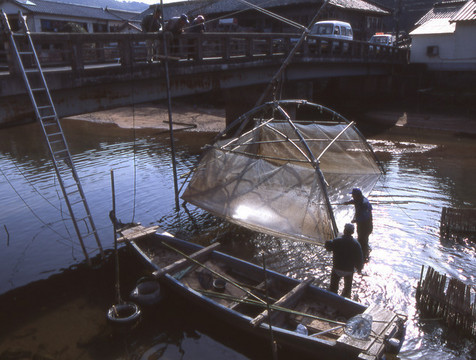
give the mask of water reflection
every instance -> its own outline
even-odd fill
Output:
[[[376,302],[409,316],[408,335],[401,354],[402,359],[438,358],[443,359],[466,358],[471,350],[471,341],[452,337],[452,332],[432,320],[421,320],[415,305],[415,286],[420,276],[421,266],[426,265],[470,284],[475,284],[476,265],[474,244],[463,240],[459,242],[439,240],[439,222],[442,206],[476,207],[476,163],[474,142],[455,139],[411,139],[384,133],[370,141],[386,172],[369,198],[374,207],[374,232],[370,238],[371,253],[362,275],[355,275],[353,294],[355,299],[366,304]],[[109,250],[113,247],[112,229],[108,214],[111,208],[110,169],[115,171],[117,217],[123,222],[138,221],[145,225],[157,224],[185,239],[207,245],[212,241],[221,241],[224,251],[253,262],[261,263],[264,252],[267,267],[298,278],[314,276],[317,284],[328,287],[332,257],[320,246],[279,240],[246,230],[217,218],[190,205],[183,206],[176,213],[175,206],[169,138],[158,132],[138,132],[81,122],[65,122],[64,127],[77,168],[104,247]],[[72,229],[38,125],[32,125],[0,131],[0,191],[3,195],[0,220],[0,293],[60,273],[84,259]],[[41,337],[45,347],[58,354],[65,346],[80,347],[85,359],[110,358],[192,358],[197,359],[224,358],[263,358],[262,353],[246,352],[247,345],[237,336],[232,341],[215,329],[216,325],[198,329],[205,321],[182,315],[182,309],[170,303],[167,311],[143,326],[127,340],[114,338],[106,328],[104,314],[113,299],[113,275],[111,267],[93,293],[91,283],[98,283],[97,275],[80,277],[82,286],[72,298],[63,298],[65,308],[52,308],[42,321],[31,323],[27,317],[14,326],[18,331],[1,335],[0,354],[9,349],[36,346],[35,338]],[[213,135],[177,133],[177,167],[179,175],[185,175],[196,162],[202,145],[209,141]],[[74,333],[59,343],[49,328],[55,323],[57,334],[70,327],[68,321],[81,321],[61,309],[74,309],[80,316],[91,320],[81,328],[88,334]],[[126,262],[122,267],[128,269],[123,289],[130,290],[141,272],[140,267]],[[42,282],[41,288],[52,293],[49,300],[58,296],[58,288],[65,289],[64,284],[51,287]],[[71,281],[71,271],[64,276]],[[38,289],[34,296],[44,296]],[[186,180],[180,177],[179,186]],[[62,316],[65,322],[55,321]]]

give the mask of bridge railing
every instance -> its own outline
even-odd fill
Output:
[[[129,67],[147,62],[147,43],[153,41],[159,52],[159,61],[163,53],[164,37],[160,34],[95,33],[91,34],[59,33],[32,33],[32,38],[43,68],[54,67],[81,73],[90,66],[105,65]],[[227,62],[231,61],[240,62],[252,61],[274,57],[283,57],[288,54],[296,42],[296,34],[242,33],[211,33],[197,34],[187,33],[176,37],[166,34],[165,41],[171,60],[184,60],[196,62]],[[296,54],[296,58],[318,58],[328,62],[330,59],[348,61],[405,63],[407,57],[407,50],[388,46],[381,46],[377,49],[366,42],[339,40],[309,35]],[[8,44],[0,43],[0,70],[12,73],[16,71],[16,67],[8,51]]]

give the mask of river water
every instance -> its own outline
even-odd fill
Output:
[[[0,359],[224,359],[255,359],[272,358],[268,348],[251,342],[194,312],[175,300],[167,300],[156,313],[144,313],[143,320],[136,329],[127,335],[114,333],[106,321],[106,311],[116,301],[112,226],[108,216],[112,206],[110,171],[114,170],[117,217],[123,222],[140,222],[144,225],[158,225],[182,238],[206,244],[219,239],[229,253],[251,261],[260,261],[260,252],[265,251],[268,267],[301,278],[312,275],[324,287],[328,286],[331,258],[322,247],[277,240],[236,227],[188,205],[176,211],[169,137],[158,130],[137,131],[78,121],[64,120],[63,125],[78,172],[106,253],[106,261],[99,267],[90,268],[84,265],[84,258],[71,226],[39,126],[33,124],[0,130],[0,306]],[[475,342],[458,335],[434,319],[423,319],[416,308],[415,290],[423,264],[474,286],[476,273],[476,245],[470,241],[451,242],[439,239],[439,223],[442,207],[476,207],[476,142],[472,139],[427,131],[393,131],[367,132],[369,140],[386,171],[369,197],[374,209],[374,231],[370,239],[371,253],[362,275],[355,275],[353,297],[364,304],[375,302],[408,315],[406,341],[399,356],[403,359],[470,359]],[[212,134],[176,132],[177,173],[185,175],[196,162],[202,146],[211,140]],[[121,296],[126,298],[138,278],[146,274],[135,257],[122,245],[119,252]],[[179,177],[179,186],[186,180]],[[95,244],[87,244],[92,251]]]

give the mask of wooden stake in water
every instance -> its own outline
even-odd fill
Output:
[[[114,236],[114,243],[115,265],[115,282],[116,298],[117,304],[121,304],[122,302],[120,294],[119,268],[118,252],[117,245],[117,237],[116,220],[115,197],[114,174],[113,170],[111,169],[111,178],[112,200],[112,212],[111,210],[113,222]]]

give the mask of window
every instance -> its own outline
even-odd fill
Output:
[[[100,24],[94,23],[93,26],[93,32],[107,32],[107,25],[105,24]]]
[[[41,19],[40,21],[41,27],[41,31],[46,32],[82,32],[81,28],[85,30],[87,29],[86,23],[66,22],[68,21],[55,20]]]

